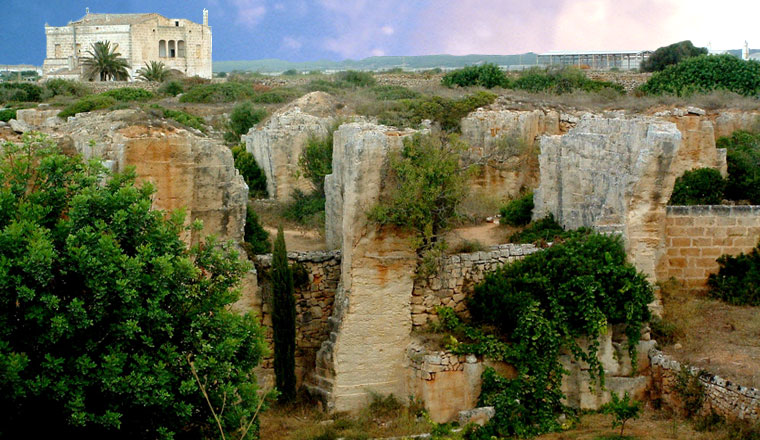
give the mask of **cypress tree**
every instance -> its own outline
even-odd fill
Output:
[[[272,317],[274,346],[274,365],[276,386],[280,393],[279,402],[287,402],[294,400],[296,383],[295,372],[295,343],[296,333],[295,322],[296,318],[294,290],[292,271],[288,263],[286,248],[282,226],[280,225],[274,245],[271,274],[273,293]]]

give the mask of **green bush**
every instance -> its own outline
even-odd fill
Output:
[[[3,109],[1,110],[0,111],[0,121],[6,122],[10,120],[11,119],[16,119],[17,109]]]
[[[255,103],[266,104],[270,104],[285,103],[291,101],[299,96],[299,94],[297,90],[290,88],[278,88],[262,92],[258,92],[251,97],[250,100]]]
[[[286,204],[282,214],[286,219],[294,221],[302,225],[318,227],[324,225],[325,205],[325,197],[317,192],[307,193],[299,189],[295,189],[292,194],[291,201]]]
[[[44,85],[46,91],[45,95],[50,97],[57,96],[71,96],[82,97],[88,95],[90,92],[87,86],[78,81],[62,79],[52,79],[45,82]]]
[[[666,67],[663,71],[655,73],[648,81],[639,88],[643,93],[656,95],[669,94],[680,96],[686,96],[696,93],[707,93],[714,90],[725,90],[746,96],[757,96],[760,92],[760,62],[751,60],[745,61],[731,55],[724,55],[710,56],[705,55],[689,58],[677,64]]]
[[[478,86],[487,88],[502,87],[506,88],[510,86],[510,81],[502,70],[495,64],[488,63],[476,66],[469,66],[452,71],[444,75],[441,81],[442,85],[448,87],[461,86],[459,87]]]
[[[224,82],[226,83],[208,84],[200,84],[193,86],[180,97],[179,101],[185,103],[214,103],[233,102],[252,98],[255,94],[253,87],[249,84],[238,82]]]
[[[0,82],[0,103],[17,102],[38,102],[42,100],[44,89],[40,86],[36,84],[25,82]]]
[[[235,106],[230,115],[229,124],[229,129],[225,134],[225,141],[232,144],[240,142],[241,136],[247,134],[249,130],[261,121],[268,115],[265,109],[256,107],[250,102],[244,102]]]
[[[376,99],[383,101],[393,101],[403,99],[415,99],[421,97],[420,93],[402,86],[392,85],[380,85],[372,88],[371,91],[374,95]]]
[[[746,254],[742,253],[735,256],[723,255],[718,258],[719,270],[717,274],[711,274],[708,279],[709,292],[710,296],[735,305],[747,305],[760,306],[760,244]]]
[[[172,80],[164,83],[159,87],[158,92],[165,95],[176,96],[179,94],[184,92],[184,86],[180,81]]]
[[[696,416],[702,408],[705,398],[705,388],[699,379],[699,376],[702,372],[696,375],[692,375],[690,370],[687,366],[682,365],[680,370],[676,377],[674,388],[681,400],[686,417],[690,418]]]
[[[461,119],[478,108],[491,104],[496,99],[496,95],[488,92],[481,91],[459,99],[451,99],[438,96],[434,96],[415,99],[404,99],[394,102],[378,116],[379,122],[386,125],[401,127],[415,127],[420,125],[424,119],[430,120],[438,124],[444,131],[453,132],[459,131]]]
[[[338,90],[343,89],[350,87],[349,83],[343,83],[322,79],[313,79],[306,85],[306,89],[310,92],[316,91],[320,91],[328,93],[336,93]]]
[[[760,204],[760,134],[754,134],[744,131],[736,131],[731,136],[718,139],[717,148],[727,148],[728,176],[725,193],[727,198],[731,200],[746,200],[755,205]]]
[[[153,104],[149,107],[159,112],[162,117],[173,120],[181,124],[198,130],[205,133],[207,130],[204,119],[200,117],[193,115],[183,111],[170,109],[165,108],[157,104]]]
[[[272,319],[274,354],[274,368],[276,384],[280,402],[291,402],[295,397],[296,386],[295,365],[296,323],[296,303],[294,293],[294,286],[293,275],[289,264],[282,226],[280,226],[275,240],[270,274],[272,282]]]
[[[349,70],[347,71],[340,72],[335,75],[335,80],[340,83],[348,84],[353,87],[360,87],[358,88],[374,86],[376,84],[376,80],[372,74],[368,72],[362,72]]]
[[[652,72],[661,71],[670,65],[674,65],[688,58],[708,54],[707,48],[699,48],[694,46],[691,41],[688,40],[658,48],[650,57],[641,64],[641,71],[646,72]]]
[[[533,198],[533,192],[529,192],[518,198],[511,201],[505,206],[500,209],[501,221],[512,226],[520,226],[527,225],[531,220],[532,212],[534,207]]]
[[[325,137],[321,138],[311,136],[308,140],[306,145],[299,159],[299,165],[305,177],[310,180],[316,192],[324,196],[325,192],[324,187],[324,180],[325,176],[332,173],[333,134],[334,128],[327,132],[329,133]]]
[[[65,119],[70,116],[73,116],[79,113],[108,108],[116,104],[117,102],[114,98],[102,95],[90,95],[82,98],[64,108],[58,115],[60,118]]]
[[[669,203],[671,205],[717,205],[721,203],[725,196],[726,181],[717,170],[710,168],[701,168],[684,172],[684,174],[676,179],[673,191]]]
[[[253,155],[245,150],[245,146],[239,145],[231,149],[233,156],[235,166],[245,181],[249,188],[249,196],[259,198],[266,198],[268,193],[266,181],[266,176],[258,165]]]
[[[249,251],[255,255],[266,254],[272,251],[272,247],[269,238],[269,234],[262,226],[256,212],[247,204],[246,211],[246,221],[244,231],[244,239]]]
[[[622,85],[610,82],[594,80],[589,79],[580,69],[569,67],[558,69],[546,69],[534,68],[521,73],[519,77],[511,85],[512,88],[526,91],[534,93],[541,92],[560,94],[572,92],[578,90],[588,92],[599,92],[603,90],[611,90],[618,93],[624,93],[625,91]]]
[[[525,243],[542,244],[548,242],[561,241],[573,232],[565,231],[563,227],[556,222],[552,214],[550,215],[541,219],[532,222],[524,229],[511,235],[507,240],[511,243]]]
[[[266,350],[263,331],[252,314],[242,315],[227,309],[239,296],[235,288],[248,267],[229,246],[204,240],[190,249],[178,236],[186,231],[181,211],[170,215],[152,209],[154,189],[148,184],[136,186],[134,169],[124,174],[108,175],[97,160],[84,164],[80,156],[68,157],[45,138],[25,136],[23,146],[6,143],[0,149],[0,373],[0,438],[48,438],[51,434],[74,438],[101,438],[168,439],[175,435],[196,438],[218,437],[219,431],[208,405],[224,411],[218,422],[228,433],[237,432],[255,417],[260,399],[253,370]],[[204,386],[208,404],[193,374],[193,369]],[[255,438],[256,421],[245,439]]]
[[[152,92],[139,88],[125,87],[123,88],[114,89],[103,93],[101,95],[113,98],[118,101],[128,102],[137,101],[145,101],[153,98],[156,96]]]

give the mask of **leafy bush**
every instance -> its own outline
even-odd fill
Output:
[[[727,148],[728,177],[725,190],[726,198],[733,200],[747,200],[752,204],[760,204],[760,134],[754,134],[744,131],[736,131],[731,136],[718,139],[717,148]]]
[[[526,225],[531,222],[532,211],[534,207],[533,198],[533,192],[529,192],[518,198],[511,201],[505,206],[501,208],[500,212],[502,221],[511,226],[521,226]]]
[[[625,423],[631,419],[638,419],[640,416],[642,408],[642,402],[631,399],[627,390],[622,399],[614,392],[611,392],[611,402],[610,402],[603,406],[602,410],[604,413],[613,415],[614,419],[612,425],[613,429],[619,426],[621,428],[619,436],[620,438],[624,438],[624,431]]]
[[[167,439],[176,434],[199,438],[218,436],[217,424],[209,412],[209,404],[218,410],[227,402],[219,424],[230,434],[254,419],[259,402],[253,370],[265,352],[264,334],[252,314],[241,315],[226,308],[239,296],[234,288],[248,268],[229,247],[208,240],[188,249],[178,236],[185,230],[182,212],[169,215],[151,209],[153,190],[150,185],[135,186],[135,171],[109,176],[96,160],[85,164],[79,156],[67,157],[45,138],[25,136],[22,147],[6,142],[0,152],[0,358],[0,436],[11,438],[46,438],[51,434],[75,438],[104,438]],[[193,369],[205,386],[208,404],[196,382]],[[256,422],[245,438],[254,438]]]
[[[745,61],[731,55],[724,55],[710,56],[705,55],[689,58],[677,64],[666,67],[663,71],[656,73],[638,89],[644,93],[657,95],[662,94],[671,94],[679,96],[686,96],[696,93],[705,93],[715,90],[727,90],[746,96],[757,96],[760,91],[760,62],[751,60]]]
[[[259,218],[256,212],[255,212],[250,206],[246,206],[246,221],[244,231],[244,241],[249,252],[255,255],[266,254],[272,251],[272,246],[269,237],[269,233],[261,226]]]
[[[534,68],[521,73],[518,79],[511,84],[511,88],[525,90],[533,93],[542,92],[559,94],[568,93],[577,90],[588,92],[599,92],[603,90],[611,90],[618,93],[624,93],[625,91],[622,85],[610,82],[594,80],[587,78],[585,74],[578,69],[570,67],[558,69],[546,69]]]
[[[89,89],[82,83],[78,81],[62,79],[52,79],[45,82],[44,85],[46,91],[45,95],[50,97],[57,96],[71,96],[82,97],[89,94]]]
[[[711,274],[708,279],[709,292],[710,296],[735,305],[747,305],[760,306],[760,244],[746,254],[742,253],[736,256],[723,255],[718,258],[719,270],[717,274]]]
[[[676,179],[669,205],[717,205],[721,203],[724,197],[726,182],[718,170],[710,168],[702,168],[684,172],[684,174]]]
[[[43,88],[36,84],[25,82],[2,82],[0,85],[0,103],[17,102],[37,102],[41,101],[44,92]]]
[[[333,81],[322,79],[313,79],[306,85],[306,89],[310,92],[316,91],[320,91],[328,93],[334,93],[339,90],[350,87],[348,83],[341,83]]]
[[[459,99],[450,99],[438,96],[434,96],[415,99],[407,99],[396,101],[387,109],[378,115],[379,122],[386,125],[401,127],[418,126],[426,119],[439,124],[444,131],[452,132],[459,131],[461,119],[478,108],[491,104],[497,98],[494,94],[481,91]]]
[[[0,121],[6,122],[10,120],[11,119],[15,119],[17,114],[17,109],[3,109],[1,110],[0,111]]]
[[[503,71],[496,64],[486,63],[486,64],[475,66],[469,66],[452,71],[443,76],[441,82],[445,87],[461,86],[459,87],[478,86],[487,88],[500,87],[509,87],[511,83]]]
[[[207,129],[203,118],[193,115],[183,111],[170,109],[165,108],[157,104],[153,104],[149,107],[159,112],[161,117],[173,120],[181,124],[198,130],[205,133]]]
[[[371,91],[375,96],[376,99],[383,101],[391,101],[403,99],[415,99],[421,97],[420,93],[402,86],[392,85],[380,85],[372,88]]]
[[[317,192],[306,193],[298,188],[293,191],[291,201],[286,204],[282,214],[286,219],[294,221],[302,225],[311,226],[320,226],[324,224],[325,197]]]
[[[252,98],[255,94],[253,87],[249,84],[237,82],[224,82],[226,83],[208,84],[201,84],[193,86],[180,97],[179,101],[185,103],[212,103],[233,102]]]
[[[289,102],[296,98],[299,94],[297,90],[290,88],[279,88],[256,93],[251,97],[251,101],[255,103],[266,104],[273,104]]]
[[[165,95],[177,96],[179,94],[184,92],[184,87],[182,83],[175,80],[165,82],[159,87],[158,92]]]
[[[58,115],[62,119],[84,112],[88,112],[96,110],[108,108],[116,104],[117,102],[114,98],[102,95],[90,95],[82,98],[64,108]]]
[[[687,417],[693,417],[697,415],[702,408],[705,398],[705,388],[699,379],[699,375],[692,375],[688,367],[682,364],[680,371],[676,376],[674,390],[679,396],[682,402],[684,411]]]
[[[707,48],[699,48],[694,46],[691,41],[687,40],[681,42],[658,48],[650,57],[641,64],[641,71],[646,72],[655,72],[664,70],[667,66],[676,64],[688,58],[708,54]]]
[[[316,192],[324,196],[325,192],[324,187],[324,180],[325,176],[332,173],[333,134],[335,126],[332,128],[325,137],[321,138],[311,136],[308,140],[306,145],[299,159],[299,165],[305,177],[310,180]]]
[[[224,136],[226,142],[234,144],[240,142],[241,136],[247,134],[249,130],[257,124],[267,116],[267,110],[255,107],[251,102],[244,102],[235,106],[230,115],[229,124],[229,129]]]
[[[249,188],[249,195],[253,197],[262,198],[266,197],[268,193],[266,181],[266,176],[258,165],[253,155],[245,150],[242,144],[232,148],[233,157],[235,166],[245,181]]]
[[[113,98],[118,101],[130,102],[135,101],[145,101],[153,98],[156,96],[152,92],[139,88],[125,87],[123,88],[114,89],[103,93],[101,95]]]
[[[335,75],[336,82],[348,84],[353,87],[368,87],[376,85],[376,80],[372,74],[368,72],[362,72],[349,70],[347,71],[340,72]]]
[[[525,243],[542,244],[547,242],[562,241],[573,232],[565,231],[562,226],[556,222],[552,214],[541,219],[532,222],[524,229],[511,235],[507,240],[511,243]]]

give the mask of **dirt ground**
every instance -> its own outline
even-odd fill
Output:
[[[287,251],[313,251],[326,250],[325,239],[317,231],[311,230],[287,229],[283,229]],[[264,228],[270,235],[273,239],[277,233],[277,229],[269,226],[264,226]]]
[[[460,247],[465,242],[477,242],[486,247],[500,244],[507,243],[507,237],[513,233],[515,229],[508,226],[494,223],[483,222],[477,224],[465,226],[453,229],[445,234],[443,238],[447,241],[449,250],[455,250]]]

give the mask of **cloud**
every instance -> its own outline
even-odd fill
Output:
[[[260,22],[267,11],[264,0],[231,0],[232,5],[236,8],[236,22],[244,25],[248,27],[254,27]]]
[[[296,50],[300,49],[303,45],[303,43],[295,38],[289,36],[285,36],[282,41],[282,47],[288,49],[292,50]]]
[[[388,25],[381,27],[381,31],[384,35],[388,35],[389,36],[394,34],[395,32],[394,28]]]
[[[378,57],[383,56],[385,55],[385,51],[381,49],[377,49],[377,48],[371,51],[372,56],[376,56]]]

